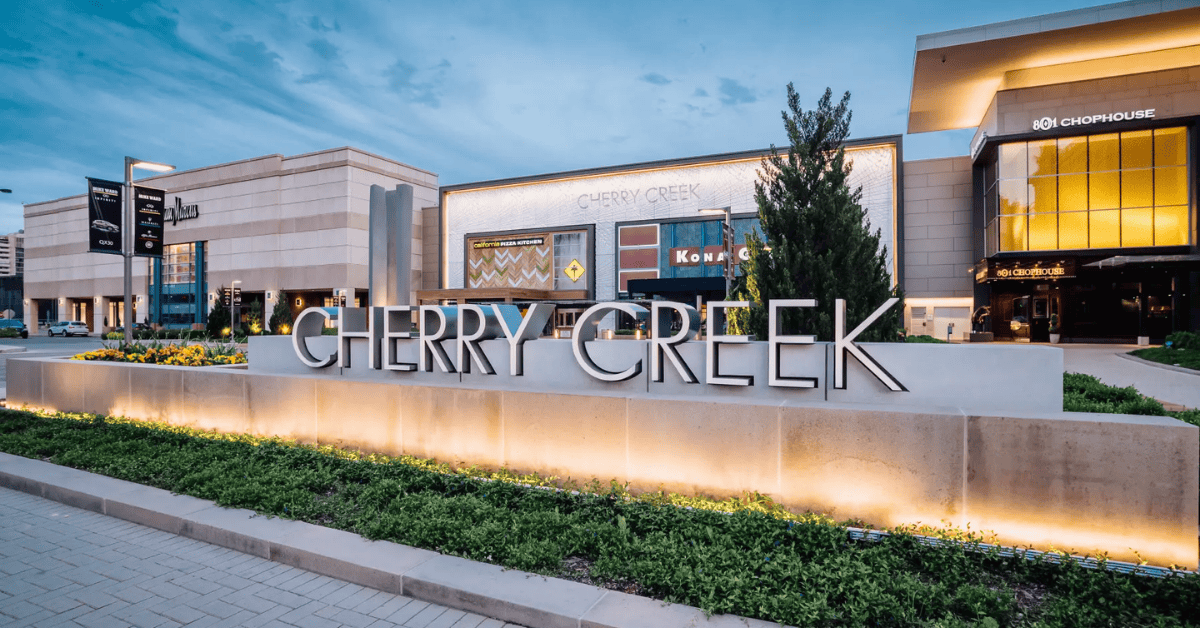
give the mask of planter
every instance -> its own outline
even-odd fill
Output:
[[[1059,344],[1061,339],[1061,334],[1055,333],[1049,333],[1049,342],[1052,344]]]

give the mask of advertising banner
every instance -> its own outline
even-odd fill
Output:
[[[89,252],[122,255],[122,230],[123,184],[88,177],[88,188]]]
[[[138,256],[153,257],[161,257],[163,252],[163,220],[165,208],[165,191],[146,187],[134,186],[134,254]]]

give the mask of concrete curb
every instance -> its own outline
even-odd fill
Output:
[[[0,453],[0,486],[278,562],[364,586],[536,628],[654,628],[666,626],[685,626],[769,628],[779,624],[728,615],[705,616],[699,609],[640,597],[584,584],[517,571],[384,541],[369,541],[356,534],[297,521],[266,517],[249,510],[220,507],[209,501],[36,460]]]
[[[21,346],[0,346],[0,353],[13,353],[26,352],[28,348]]]
[[[1184,367],[1164,364],[1144,359],[1125,353],[1116,353],[1115,356],[1128,360],[1153,367],[1178,372],[1191,375],[1200,376],[1200,371]]]

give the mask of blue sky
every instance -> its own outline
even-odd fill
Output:
[[[15,191],[0,197],[0,234],[23,228],[22,204],[84,193],[86,176],[120,180],[124,155],[192,168],[275,153],[292,155],[348,144],[435,172],[445,184],[759,148],[784,142],[780,116],[787,82],[794,82],[805,106],[811,106],[827,86],[852,93],[853,137],[870,137],[904,132],[916,35],[1096,5],[1085,1],[934,2],[926,1],[657,2],[386,2],[371,0],[265,2],[216,0],[155,2],[100,0],[70,2],[7,0],[0,9],[0,129],[0,187]],[[905,159],[966,154],[969,131],[905,136]]]

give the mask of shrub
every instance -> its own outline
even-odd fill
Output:
[[[1180,331],[1171,334],[1166,337],[1166,341],[1172,349],[1200,350],[1200,333],[1184,331]]]
[[[162,344],[153,342],[148,344],[129,344],[107,345],[101,349],[74,355],[71,360],[100,361],[107,361],[184,366],[210,366],[228,364],[243,364],[247,362],[246,355],[232,345],[210,345]]]
[[[948,344],[947,341],[928,335],[910,335],[905,338],[905,343],[915,343],[938,344]]]

